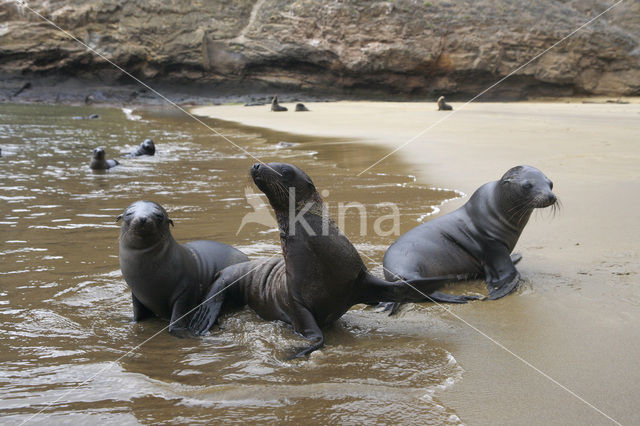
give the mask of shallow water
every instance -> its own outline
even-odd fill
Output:
[[[459,423],[455,408],[442,405],[437,394],[461,379],[463,370],[442,338],[452,326],[437,315],[423,315],[438,308],[421,308],[423,313],[398,322],[358,305],[326,331],[327,347],[305,360],[281,361],[300,341],[286,324],[262,321],[249,309],[227,315],[210,335],[199,339],[179,339],[162,330],[167,324],[159,319],[133,324],[129,291],[118,268],[118,226],[113,219],[132,201],[148,198],[165,206],[176,225],[172,232],[179,243],[197,239],[212,239],[235,245],[253,258],[272,256],[280,251],[276,228],[248,222],[239,230],[244,215],[253,211],[244,191],[258,192],[248,179],[248,169],[256,160],[186,116],[169,111],[124,111],[116,108],[0,105],[0,230],[0,400],[3,423],[50,422],[174,423],[231,421],[262,422],[362,423],[367,422],[436,424]],[[344,230],[364,256],[379,261],[393,236],[377,236],[373,230],[376,219],[391,212],[379,203],[394,201],[402,212],[400,232],[405,232],[445,200],[459,196],[453,191],[432,189],[407,176],[403,165],[392,158],[370,175],[355,178],[353,170],[360,170],[385,154],[384,150],[348,141],[293,136],[208,120],[218,131],[263,161],[286,161],[298,165],[312,177],[336,217],[340,203],[358,202],[367,207],[368,218],[362,222],[356,209],[348,210]],[[96,146],[105,146],[108,158],[116,158],[123,164],[104,173],[89,170],[90,151]],[[121,157],[149,136],[157,145],[156,156],[131,159]],[[100,113],[98,120],[71,120],[71,116]]]

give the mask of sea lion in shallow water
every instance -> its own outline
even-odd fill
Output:
[[[439,111],[442,110],[448,111],[453,109],[452,106],[446,103],[445,100],[444,96],[440,96],[437,101],[438,109]]]
[[[94,170],[103,170],[111,168],[116,166],[120,164],[117,160],[109,159],[105,159],[105,152],[103,148],[99,147],[100,148],[95,148],[92,152],[92,158],[90,164],[90,168]]]
[[[214,324],[225,301],[238,306],[248,305],[265,320],[280,320],[292,325],[295,331],[311,341],[311,346],[297,351],[294,357],[304,356],[325,345],[321,328],[337,320],[352,306],[359,303],[374,303],[380,300],[393,300],[398,302],[427,301],[427,295],[455,276],[437,277],[411,281],[413,288],[403,283],[389,283],[370,274],[355,248],[329,216],[326,208],[312,181],[303,171],[292,165],[284,163],[254,164],[250,172],[257,187],[265,193],[276,215],[284,258],[280,257],[237,264],[224,269],[216,278],[204,303],[194,315],[189,328],[196,334],[204,334]],[[296,213],[290,217],[290,210]]]
[[[235,263],[248,261],[247,255],[238,250],[225,244],[208,240],[199,240],[179,245],[172,236],[168,225],[174,226],[165,209],[156,203],[147,201],[138,201],[127,207],[122,215],[115,220],[123,220],[119,241],[119,260],[122,274],[132,293],[133,311],[133,318],[136,322],[154,315],[171,321],[169,332],[176,332],[186,329],[190,319],[189,312],[203,300],[215,275],[224,268]]]
[[[521,277],[514,264],[522,258],[517,254],[511,254],[533,210],[557,205],[557,197],[552,193],[553,183],[539,170],[530,166],[517,166],[507,171],[500,180],[487,183],[476,190],[467,203],[455,211],[422,224],[403,235],[389,247],[384,257],[383,264],[385,277],[391,281],[454,274],[466,274],[470,277],[485,277],[490,299],[498,299],[512,292]],[[386,309],[396,312],[398,304],[387,303]],[[449,296],[439,293],[438,301]]]
[[[152,139],[145,139],[137,148],[135,151],[133,151],[126,155],[128,157],[134,157],[147,155],[148,156],[153,156],[155,153],[155,147],[154,143]]]
[[[279,105],[278,102],[278,95],[275,95],[272,101],[271,106],[271,111],[278,112],[282,112],[287,111],[289,110],[285,107]]]

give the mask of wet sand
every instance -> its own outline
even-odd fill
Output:
[[[200,107],[193,110],[195,114],[275,130],[312,136],[348,138],[385,147],[389,152],[414,137],[413,141],[394,155],[408,164],[406,174],[417,176],[420,183],[459,190],[469,195],[482,183],[499,178],[508,168],[522,163],[537,167],[554,181],[554,190],[564,205],[560,214],[552,218],[545,210],[533,215],[516,248],[525,257],[518,267],[524,279],[517,293],[498,301],[473,303],[453,309],[458,318],[443,314],[451,323],[451,333],[439,332],[436,339],[450,351],[464,370],[462,379],[438,397],[467,424],[606,424],[612,420],[626,424],[637,422],[640,342],[640,292],[638,288],[640,224],[640,104],[635,99],[629,104],[533,103],[473,103],[462,109],[454,102],[454,114],[435,111],[435,103],[383,103],[363,102],[307,103],[310,113],[295,113],[290,103],[288,113],[271,113],[266,106],[253,107],[233,106]],[[428,313],[443,312],[441,307],[410,305],[387,325],[398,328]],[[467,200],[468,196],[444,204],[440,215],[454,210]],[[356,175],[364,170],[359,164],[351,170]],[[376,175],[376,166],[364,174]]]

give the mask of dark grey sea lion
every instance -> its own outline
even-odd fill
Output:
[[[289,110],[285,107],[280,106],[278,103],[278,97],[279,96],[275,95],[272,101],[271,106],[271,111],[278,112],[282,112],[287,111]]]
[[[146,155],[149,156],[153,156],[155,153],[155,147],[154,143],[152,139],[145,139],[137,148],[136,150],[126,155],[126,157],[131,157],[142,156]]]
[[[19,95],[24,91],[32,88],[32,86],[31,82],[26,82],[15,92],[11,95],[11,97],[15,97]]]
[[[248,261],[247,256],[236,248],[215,241],[199,240],[179,245],[172,236],[168,225],[174,225],[163,207],[153,202],[145,201],[138,201],[127,207],[123,214],[115,220],[123,220],[119,241],[119,255],[120,267],[124,278],[132,292],[133,310],[133,319],[137,322],[154,315],[171,321],[169,332],[178,332],[186,329],[191,317],[188,313],[203,300],[216,274],[224,268],[235,263]]]
[[[370,274],[355,248],[328,215],[326,208],[312,181],[303,171],[292,165],[284,163],[254,164],[250,174],[258,188],[265,193],[276,215],[280,231],[281,246],[284,257],[252,261],[231,266],[223,270],[217,277],[204,303],[193,316],[190,327],[195,334],[203,334],[212,327],[225,301],[238,306],[248,305],[265,320],[280,320],[292,325],[295,331],[311,341],[311,345],[296,352],[295,357],[304,356],[324,346],[324,338],[321,328],[337,320],[352,306],[359,303],[374,303],[380,300],[393,300],[398,302],[427,301],[427,295],[455,276],[437,277],[411,281],[413,288],[403,283],[389,283]],[[290,217],[290,207],[296,216]]]
[[[92,157],[90,165],[90,168],[94,170],[103,170],[111,168],[121,164],[117,161],[112,159],[105,159],[105,152],[103,148],[99,147],[100,148],[95,148],[92,152]]]
[[[295,111],[298,112],[300,112],[309,111],[309,110],[305,105],[301,103],[297,103],[295,107]]]
[[[553,183],[539,170],[530,166],[517,166],[507,171],[500,180],[487,183],[476,190],[467,203],[455,211],[422,224],[403,235],[388,248],[383,261],[385,277],[390,281],[415,279],[452,274],[465,274],[471,278],[485,277],[490,299],[498,299],[512,292],[517,286],[520,276],[514,265],[522,258],[519,254],[511,254],[533,210],[557,205],[557,197],[552,193]],[[460,297],[438,293],[434,300],[447,302],[449,297]],[[386,304],[387,309],[397,310],[398,304]]]
[[[444,96],[440,96],[437,101],[438,109],[439,111],[442,110],[448,111],[453,109],[452,106],[446,103],[445,100]]]

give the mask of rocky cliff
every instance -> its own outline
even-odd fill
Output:
[[[31,0],[26,4],[133,74],[146,81],[170,84],[203,85],[209,88],[281,88],[318,93],[366,94],[374,93],[404,96],[434,96],[442,94],[460,98],[474,95],[546,49],[615,2],[588,0],[471,0],[387,1],[313,0],[195,0],[91,0]],[[489,92],[484,99],[595,94],[612,96],[640,95],[640,0],[627,0]],[[128,80],[117,69],[14,1],[0,0],[0,74],[4,79],[75,78],[112,84]]]

